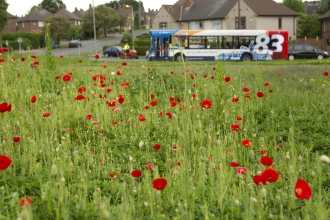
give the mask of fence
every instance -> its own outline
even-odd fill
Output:
[[[297,39],[292,41],[292,43],[297,44],[308,44],[313,46],[319,49],[323,48],[322,47],[322,44],[321,39],[317,38],[297,38]]]

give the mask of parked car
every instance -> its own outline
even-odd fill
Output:
[[[70,48],[79,47],[77,46],[82,47],[82,44],[80,40],[71,40],[69,43],[69,48]]]
[[[289,60],[300,59],[317,59],[321,60],[324,58],[329,58],[329,56],[328,52],[318,49],[313,46],[306,44],[291,44],[289,45],[288,58]]]
[[[103,53],[104,56],[107,57],[119,57],[123,50],[123,48],[119,46],[112,46],[107,48],[106,48]]]

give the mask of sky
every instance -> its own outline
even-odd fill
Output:
[[[9,5],[7,10],[10,14],[15,15],[19,17],[26,15],[29,11],[35,4],[36,6],[43,1],[41,0],[6,0]],[[89,4],[93,4],[93,0],[63,0],[61,1],[65,4],[68,11],[73,12],[75,9],[76,6],[78,10],[82,9],[85,11],[89,8]],[[153,9],[160,9],[161,5],[163,4],[167,4],[171,5],[178,1],[176,0],[141,0],[147,12],[148,8]],[[95,8],[98,5],[108,3],[112,0],[94,0],[94,4]],[[283,0],[276,0],[277,2],[281,2]]]
[[[6,0],[9,5],[7,10],[10,14],[15,15],[19,17],[26,15],[35,4],[36,6],[42,2],[42,0]],[[85,11],[89,8],[89,4],[93,4],[93,0],[63,0],[61,1],[65,4],[68,11],[73,12],[75,9],[76,6],[78,10],[82,9]],[[143,3],[145,10],[148,10],[148,8],[153,9],[160,9],[161,5],[163,4],[167,4],[171,5],[178,1],[176,0],[141,0]],[[94,6],[111,2],[111,0],[94,0]]]

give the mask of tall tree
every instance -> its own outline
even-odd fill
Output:
[[[140,27],[141,21],[140,20],[139,13],[136,13],[134,17],[134,27],[137,31]]]
[[[297,36],[301,38],[308,37],[312,37],[314,38],[318,36],[319,38],[321,34],[321,27],[320,23],[318,19],[318,15],[307,15],[303,13],[301,13],[297,21]]]
[[[42,7],[53,13],[55,13],[61,9],[63,4],[62,0],[43,0],[41,3]]]
[[[118,12],[119,17],[118,24],[116,24],[120,27],[119,31],[120,33],[123,26],[124,28],[127,24],[127,18],[126,14],[125,14],[122,12]]]
[[[322,2],[321,8],[318,10],[318,12],[319,15],[323,15],[330,10],[330,0],[325,0],[323,1]]]
[[[302,1],[303,0],[283,0],[282,4],[287,7],[299,13],[304,13],[305,11],[305,7]]]
[[[135,11],[139,10],[139,2],[140,2],[141,11],[143,7],[144,8],[142,0],[138,1],[136,0],[112,0],[114,1],[109,1],[111,2],[104,4],[107,6],[114,8],[125,7],[125,4],[130,5],[132,6]]]
[[[100,28],[104,29],[104,31],[105,37],[106,35],[106,30],[109,29],[111,30],[113,27],[117,26],[119,20],[119,16],[117,12],[113,9],[110,7],[104,5],[100,5],[96,7],[95,8],[95,28],[97,32]],[[86,12],[83,18],[83,25],[82,29],[86,32],[93,32],[94,27],[93,22],[93,13],[92,8],[89,8]]]
[[[62,15],[53,15],[45,20],[45,22],[50,24],[50,28],[51,36],[55,38],[58,45],[60,45],[60,42],[61,38],[67,38],[69,33],[70,27],[71,24],[70,24],[69,20]]]
[[[7,26],[8,15],[7,11],[8,5],[5,0],[0,0],[0,49],[2,46],[2,30],[3,30],[5,26]]]

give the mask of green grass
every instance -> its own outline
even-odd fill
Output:
[[[329,105],[330,79],[322,74],[329,69],[329,60],[250,62],[187,62],[183,64],[174,62],[127,62],[127,67],[120,62],[103,62],[72,58],[38,57],[34,59],[27,54],[23,63],[19,55],[9,54],[2,57],[5,61],[1,63],[0,80],[0,104],[6,102],[12,105],[12,111],[1,113],[0,155],[7,155],[14,162],[5,170],[0,171],[0,219],[81,219],[300,219],[329,219],[329,165],[319,162],[319,155],[329,155],[330,120]],[[253,176],[267,168],[258,162],[261,157],[260,150],[268,150],[267,155],[275,161],[271,167],[278,171],[280,178],[277,182],[258,187],[253,181]],[[295,197],[294,188],[298,178],[306,180],[312,189],[314,195],[308,200],[301,200]],[[159,177],[167,178],[167,184],[164,190],[158,191],[152,187],[152,181]],[[249,168],[244,175],[237,175],[237,169],[229,166],[232,161],[239,162],[240,166]],[[33,198],[30,208],[18,205],[21,198]],[[78,87],[86,87],[83,100],[74,100],[78,95]],[[201,104],[206,98],[212,102],[212,108],[203,109]],[[131,172],[136,169],[142,170],[142,177],[133,178]],[[246,148],[240,143],[245,139],[251,140],[253,146]],[[70,82],[62,82],[62,75],[72,73]],[[50,59],[55,62],[55,66],[48,70],[45,62]],[[233,132],[230,126],[234,123],[240,124],[239,132]],[[244,86],[249,89],[250,98],[245,98]],[[29,67],[35,61],[40,62],[37,69]],[[29,101],[34,94],[37,100],[34,104]],[[170,96],[174,98],[176,106],[171,106]],[[120,96],[125,97],[122,104],[117,103]],[[162,145],[158,151],[152,147],[156,144]],[[46,118],[42,116],[46,111],[52,114]],[[21,137],[19,142],[12,141],[15,136]],[[257,97],[257,92],[264,92],[262,98]],[[156,107],[149,104],[153,100],[157,101]],[[109,107],[106,103],[115,102],[115,106]],[[227,76],[231,77],[229,83],[223,80]],[[231,102],[234,97],[240,98],[238,102]],[[87,114],[93,115],[91,121],[86,118]],[[141,114],[145,117],[145,121],[138,120]],[[244,120],[236,121],[236,116],[241,116]],[[152,170],[148,169],[147,162],[152,164]],[[114,174],[117,178],[111,178],[108,174]],[[100,74],[106,78],[100,81]],[[168,111],[173,117],[167,117]]]

